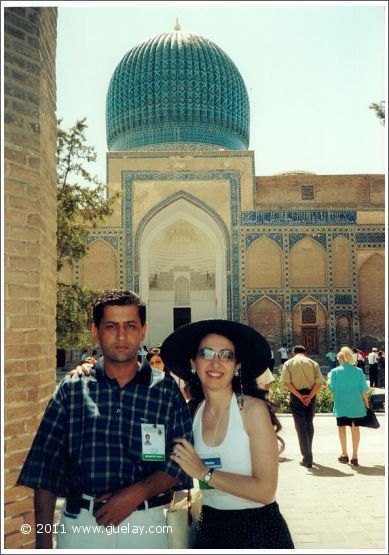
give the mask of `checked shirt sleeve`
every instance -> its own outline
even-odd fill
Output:
[[[188,407],[181,393],[177,388],[173,398],[173,401],[171,413],[171,422],[168,428],[166,450],[167,458],[164,471],[178,480],[178,486],[182,489],[193,488],[193,481],[175,462],[170,459],[170,454],[172,453],[174,445],[173,438],[186,438],[193,446],[193,439],[192,424]]]
[[[66,485],[64,479],[66,471],[67,451],[66,444],[67,440],[65,431],[66,423],[63,392],[60,385],[53,396],[47,407],[32,445],[18,479],[16,484],[37,489],[44,489],[55,493],[58,497],[62,497],[66,496]]]

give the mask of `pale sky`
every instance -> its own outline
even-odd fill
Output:
[[[227,53],[239,70],[247,87],[250,104],[250,150],[255,150],[255,175],[269,175],[286,171],[300,170],[323,174],[385,173],[386,162],[385,143],[386,131],[369,107],[370,103],[386,99],[386,38],[384,2],[346,3],[315,2],[311,4],[244,2],[131,2],[91,3],[67,2],[59,7],[58,19],[57,66],[57,116],[63,118],[63,127],[69,127],[86,115],[88,124],[87,137],[89,144],[96,147],[98,159],[92,170],[105,182],[106,160],[105,100],[110,79],[117,65],[130,49],[145,38],[164,32],[171,32],[178,16],[182,31],[196,33],[213,41]]]

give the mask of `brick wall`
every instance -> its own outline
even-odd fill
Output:
[[[362,343],[368,350],[373,347],[380,348],[385,346],[385,337],[384,333],[385,327],[385,291],[384,287],[385,279],[385,257],[378,254],[374,254],[361,266],[358,276],[358,281],[360,312],[360,319],[361,339]]]
[[[312,209],[316,208],[353,209],[357,207],[379,207],[383,209],[385,202],[385,175],[332,175],[292,174],[287,175],[261,176],[256,176],[256,201],[257,207],[275,210],[283,208],[287,205],[289,209]],[[313,185],[314,195],[313,200],[302,200],[302,189],[303,185]]]
[[[4,293],[5,327],[4,337],[5,357],[4,496],[5,510],[4,514],[5,548],[34,548],[34,531],[24,535],[19,531],[22,523],[34,524],[32,490],[14,486],[45,407],[55,385],[56,238],[56,94],[55,71],[57,8],[17,7],[4,9],[4,166],[5,182],[4,205],[4,256],[5,278]]]

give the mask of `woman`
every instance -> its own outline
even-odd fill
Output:
[[[253,329],[240,323],[223,320],[204,320],[179,328],[164,341],[161,348],[161,355],[165,363],[176,375],[189,382],[192,397],[190,404],[194,417],[194,447],[185,439],[178,437],[171,457],[190,476],[200,481],[203,508],[199,521],[195,548],[202,549],[233,548],[238,549],[249,548],[294,548],[293,543],[287,526],[275,501],[278,473],[278,447],[276,433],[281,427],[266,397],[266,392],[259,390],[255,382],[258,375],[265,371],[270,361],[270,349],[265,339]]]
[[[164,370],[164,364],[162,359],[160,355],[160,348],[158,347],[153,347],[146,355],[146,359],[152,368],[163,372]]]
[[[187,391],[185,382],[166,368],[160,354],[160,345],[152,348],[146,355],[146,359],[152,368],[170,374],[176,382],[185,400],[188,402],[190,398],[189,392]]]
[[[369,405],[367,392],[368,386],[363,372],[360,368],[356,367],[354,361],[353,352],[349,347],[344,347],[337,353],[337,359],[340,365],[331,371],[331,380],[328,386],[334,395],[334,407],[333,411],[336,416],[339,436],[342,452],[337,461],[343,463],[349,463],[349,457],[347,451],[347,445],[346,426],[350,426],[353,452],[352,457],[350,461],[353,466],[358,466],[358,449],[360,441],[360,433],[358,420],[366,415],[366,409]]]

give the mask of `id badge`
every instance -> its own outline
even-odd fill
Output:
[[[142,460],[147,461],[165,461],[165,427],[161,424],[151,424],[141,423],[142,447]]]
[[[222,468],[221,459],[220,457],[216,456],[215,457],[211,457],[201,458],[201,460],[206,467],[209,468],[220,469]],[[201,480],[199,482],[199,487],[201,490],[208,489],[214,489],[212,486]]]

